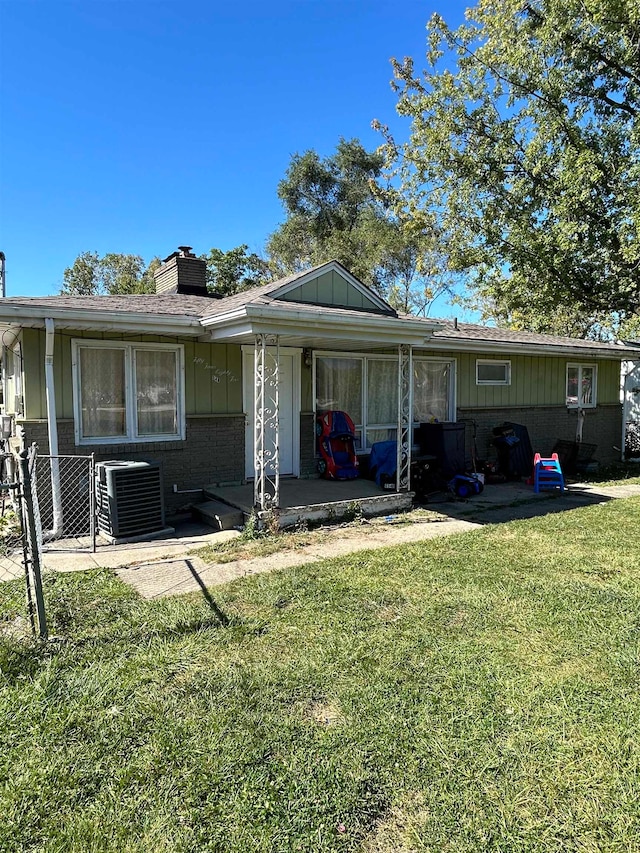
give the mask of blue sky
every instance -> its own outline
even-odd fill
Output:
[[[390,57],[414,56],[418,69],[424,64],[426,22],[436,10],[452,25],[461,24],[466,3],[442,0],[272,0],[268,2],[177,2],[173,0],[80,0],[76,2],[0,0],[0,249],[6,253],[7,295],[46,295],[59,291],[64,270],[82,250],[166,256],[179,245],[191,245],[198,254],[214,246],[226,250],[245,242],[257,252],[283,217],[276,190],[293,154],[311,148],[330,155],[340,137],[358,137],[372,149],[381,141],[369,126],[376,117],[405,137],[409,127],[394,115],[396,99],[390,87]]]

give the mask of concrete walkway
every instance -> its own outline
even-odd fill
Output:
[[[134,587],[143,597],[148,598],[180,594],[200,590],[239,578],[284,568],[303,565],[368,549],[376,549],[393,545],[402,544],[474,529],[480,525],[460,519],[439,518],[434,520],[408,524],[373,522],[360,526],[325,528],[322,541],[292,550],[285,550],[268,556],[249,559],[242,559],[222,564],[207,564],[198,556],[190,556],[120,568],[116,572],[120,578]]]
[[[100,545],[97,552],[46,551],[44,555],[45,571],[75,571],[101,567],[113,568],[121,579],[131,585],[146,599],[195,591],[250,575],[310,563],[359,551],[409,543],[476,529],[486,525],[570,510],[583,506],[615,499],[640,495],[640,485],[605,486],[574,484],[562,495],[557,492],[533,493],[532,488],[521,482],[487,486],[482,494],[463,502],[447,499],[430,502],[425,508],[435,514],[426,520],[417,513],[408,516],[408,523],[399,523],[400,517],[372,520],[362,525],[326,527],[321,541],[264,557],[209,564],[189,552],[239,536],[237,531],[215,531],[198,524],[183,524],[175,536],[159,540],[116,546]]]
[[[533,493],[531,487],[523,483],[509,483],[499,487],[488,486],[482,494],[467,502],[447,501],[430,503],[427,509],[439,514],[432,518],[422,519],[416,514],[410,523],[398,523],[400,517],[373,520],[362,525],[327,527],[321,542],[263,557],[237,560],[223,564],[206,564],[199,557],[183,555],[170,560],[151,561],[118,569],[118,577],[132,585],[143,597],[151,598],[197,591],[246,576],[295,566],[299,566],[368,549],[374,549],[424,540],[478,529],[485,525],[565,511],[614,499],[640,495],[640,484],[605,487],[574,485],[562,495],[556,492]]]

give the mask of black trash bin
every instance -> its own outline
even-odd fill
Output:
[[[438,423],[423,423],[416,429],[416,441],[420,448],[420,455],[431,455],[436,457],[440,471],[445,478],[449,479],[456,475],[465,471],[465,424],[461,422],[440,422]]]

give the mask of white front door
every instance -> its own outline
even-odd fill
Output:
[[[279,421],[278,425],[279,447],[279,475],[299,475],[300,374],[300,351],[289,351],[281,348],[279,356]],[[249,480],[255,477],[254,450],[254,401],[255,385],[253,348],[243,348],[243,393],[246,428],[245,435],[245,475]],[[270,424],[271,433],[268,437],[269,445],[273,440],[273,428]]]

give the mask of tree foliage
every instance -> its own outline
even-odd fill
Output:
[[[444,269],[435,259],[440,252],[431,229],[404,228],[392,208],[393,190],[386,184],[383,173],[384,155],[379,151],[368,152],[358,139],[341,139],[332,155],[322,159],[314,149],[294,155],[277,191],[288,217],[271,236],[268,243],[271,267],[280,275],[296,272],[332,259],[338,260],[356,276],[390,300],[395,307],[408,312],[427,313],[433,300],[451,285]]]
[[[72,266],[65,269],[61,292],[70,295],[116,295],[150,293],[155,291],[154,271],[160,264],[160,260],[156,257],[147,265],[141,256],[128,254],[108,253],[101,257],[95,252],[86,252],[79,253]]]
[[[72,265],[65,269],[61,293],[72,295],[115,295],[155,293],[154,271],[162,264],[157,256],[147,265],[141,256],[128,254],[108,253],[101,257],[95,252],[86,251],[79,254]],[[248,245],[242,245],[225,252],[217,248],[212,248],[207,255],[201,256],[207,261],[207,286],[210,292],[224,296],[264,283],[272,277],[268,263],[256,254],[248,252]]]
[[[382,206],[372,191],[372,185],[382,174],[383,158],[381,154],[367,151],[358,140],[341,139],[334,154],[323,159],[313,149],[293,156],[285,176],[278,186],[278,194],[288,218],[269,238],[268,251],[274,265],[282,273],[295,272],[331,259],[339,260],[357,276],[381,288],[380,268],[383,238],[388,225]]]
[[[212,248],[206,257],[207,265],[207,285],[210,292],[221,296],[225,296],[257,286],[270,280],[271,274],[268,262],[255,253],[248,253],[248,245],[244,244],[225,252],[217,248]]]
[[[411,58],[393,62],[399,113],[412,121],[409,141],[400,146],[386,131],[387,163],[395,163],[402,185],[396,208],[418,228],[438,217],[449,269],[469,276],[486,314],[513,325],[559,332],[598,330],[614,316],[623,322],[640,304],[639,112],[640,108],[640,5],[633,0],[480,0],[462,27],[452,31],[437,14],[428,25],[427,70],[418,74]]]

